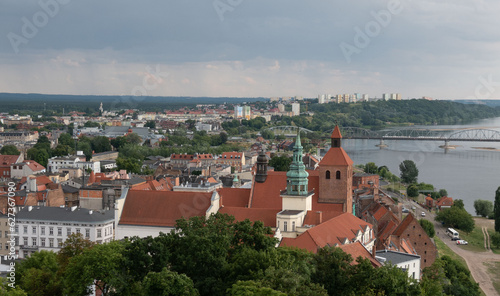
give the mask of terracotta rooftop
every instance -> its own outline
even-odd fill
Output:
[[[266,227],[276,227],[276,214],[281,211],[278,209],[257,209],[238,207],[224,207],[220,208],[219,212],[229,214],[234,216],[237,221],[243,221],[247,219],[251,221],[262,221]]]
[[[344,150],[342,147],[331,147],[323,158],[319,164],[320,166],[324,165],[329,166],[344,166],[353,165],[353,162],[348,155]]]
[[[212,193],[188,192],[160,191],[129,191],[124,204],[123,210],[119,224],[154,226],[168,226],[173,227],[178,219],[183,217],[188,218],[195,216],[205,216],[208,208],[211,204],[211,199]]]
[[[250,189],[236,188],[221,188],[218,190],[220,197],[221,206],[228,207],[242,207],[247,208],[249,203],[249,199],[251,190]]]
[[[338,126],[339,125],[336,125],[332,133],[331,138],[342,138],[342,136],[340,132],[340,130]]]

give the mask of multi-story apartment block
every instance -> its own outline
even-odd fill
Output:
[[[241,172],[242,168],[245,164],[245,157],[244,152],[224,152],[217,160],[217,164],[222,164],[229,165],[235,169],[235,172]]]
[[[9,231],[8,220],[8,216],[0,212],[0,256],[9,255],[9,250],[10,244],[7,242],[10,240]]]
[[[66,168],[77,168],[77,163],[83,160],[81,158],[80,156],[66,156],[64,157],[53,157],[48,160],[48,171],[52,173],[57,173],[61,171],[61,169]]]
[[[17,224],[15,227],[19,258],[25,258],[37,251],[42,250],[47,250],[56,252],[60,250],[63,243],[71,233],[81,233],[83,237],[97,243],[105,243],[111,241],[114,236],[114,210],[106,211],[94,211],[82,208],[73,207],[69,208],[59,207],[28,206],[19,211],[16,216]]]

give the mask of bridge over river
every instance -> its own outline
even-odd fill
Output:
[[[381,141],[380,147],[384,145],[384,140],[407,140],[430,141],[442,141],[446,144],[443,148],[449,147],[448,143],[452,141],[487,142],[500,142],[500,132],[495,130],[478,128],[452,129],[433,129],[411,128],[406,128],[376,131],[355,127],[341,127],[340,129],[344,139],[375,139]],[[313,131],[295,126],[276,126],[268,129],[277,134],[281,134],[292,137],[297,135],[297,129],[302,132],[309,133]]]

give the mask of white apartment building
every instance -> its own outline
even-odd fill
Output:
[[[94,211],[82,208],[72,207],[70,208],[58,207],[28,206],[19,211],[16,215],[17,223],[15,227],[17,251],[20,259],[25,258],[37,251],[44,250],[59,252],[63,243],[71,233],[81,233],[83,237],[99,244],[109,242],[114,238],[114,210],[106,211]]]
[[[388,250],[381,250],[376,252],[376,259],[384,265],[389,264],[394,265],[403,270],[407,272],[409,277],[417,280],[418,282],[420,279],[420,267],[421,257],[418,255],[411,254],[399,252]]]
[[[294,103],[290,104],[292,105],[292,110],[293,116],[297,116],[300,115],[300,104],[298,103]]]
[[[81,161],[81,160],[80,156],[67,156],[63,157],[53,157],[48,160],[48,162],[47,166],[48,172],[55,173],[59,173],[62,168],[66,168],[68,167],[73,168],[77,168],[77,167],[76,163]]]

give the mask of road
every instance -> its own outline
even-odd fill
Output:
[[[488,271],[488,269],[485,263],[496,262],[500,262],[500,255],[494,253],[490,250],[483,252],[474,252],[466,250],[457,245],[454,241],[451,241],[450,237],[446,235],[446,228],[441,225],[441,223],[435,221],[435,214],[429,212],[421,207],[416,203],[405,199],[404,202],[406,208],[411,209],[412,205],[416,207],[416,211],[413,211],[416,217],[420,219],[424,218],[432,222],[435,227],[436,234],[444,243],[465,260],[474,279],[480,286],[484,293],[488,296],[500,296],[500,294],[494,289],[492,276]],[[422,212],[426,213],[426,217],[421,217]]]

